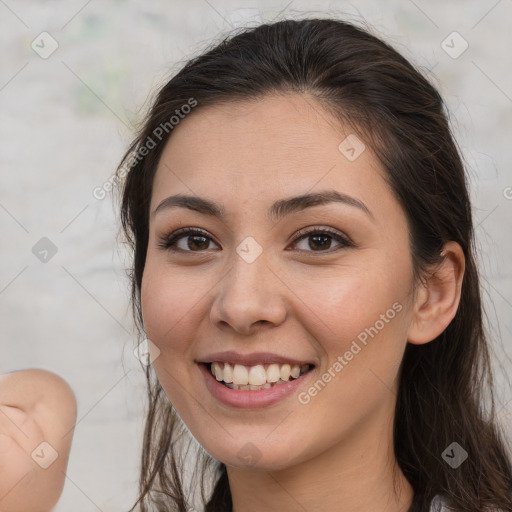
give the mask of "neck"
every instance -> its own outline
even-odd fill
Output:
[[[233,512],[259,512],[266,510],[294,511],[299,510],[313,510],[320,512],[336,510],[342,512],[406,512],[411,505],[414,493],[412,488],[397,464],[393,450],[393,422],[389,418],[382,422],[370,422],[372,425],[366,427],[358,425],[355,432],[336,445],[313,458],[282,470],[268,471],[227,466],[227,470],[233,505]]]

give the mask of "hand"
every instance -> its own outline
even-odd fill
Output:
[[[18,485],[25,487],[31,483],[36,473],[37,468],[31,456],[32,451],[44,440],[43,432],[30,415],[18,407],[6,405],[0,405],[0,512],[4,510],[16,510],[14,503],[17,492],[15,490]]]
[[[49,512],[55,505],[62,492],[76,416],[76,401],[73,393],[65,381],[53,373],[42,370],[25,370],[0,376],[0,512]]]

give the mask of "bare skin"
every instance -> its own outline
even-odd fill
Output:
[[[148,251],[142,284],[142,308],[147,337],[161,350],[153,364],[161,385],[190,431],[209,454],[227,465],[234,512],[291,511],[397,512],[409,509],[414,491],[395,461],[392,432],[399,366],[407,343],[428,343],[443,331],[455,315],[458,306],[465,260],[459,244],[448,242],[444,249],[445,260],[415,293],[406,215],[383,179],[384,170],[369,147],[351,162],[337,147],[354,130],[338,123],[310,96],[276,94],[254,102],[234,103],[198,109],[182,121],[175,129],[163,153],[153,184]],[[222,404],[210,393],[196,361],[214,352],[226,350],[242,353],[267,352],[313,362],[315,367],[295,393],[270,406],[246,410]],[[332,189],[363,202],[369,211],[343,203],[319,205],[291,214],[279,221],[268,219],[266,210],[276,200]],[[307,404],[299,401],[299,393],[304,393],[348,351],[361,332],[375,324],[395,303],[401,307],[360,350]],[[178,193],[201,196],[224,206],[227,216],[222,220],[183,208],[154,209],[167,197]],[[347,247],[332,238],[328,247],[310,237],[296,236],[299,229],[332,228],[354,242]],[[167,235],[182,227],[202,228],[206,235],[185,235],[176,242],[176,252],[158,245]],[[246,237],[254,237],[263,252],[250,264],[235,251]],[[250,442],[258,449],[252,465],[241,459],[238,452]]]
[[[74,394],[67,383],[54,373],[39,369],[29,369],[0,376],[0,512],[49,512],[56,504],[62,492],[76,418],[76,402]]]

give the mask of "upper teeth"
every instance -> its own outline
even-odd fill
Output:
[[[249,367],[238,364],[232,365],[228,363],[224,363],[212,362],[211,371],[218,381],[223,381],[226,383],[232,383],[236,385],[255,385],[257,386],[276,382],[280,379],[284,381],[288,381],[290,377],[295,378],[304,373],[308,370],[309,365],[307,364],[301,366],[297,365],[283,364],[269,364],[267,370],[263,364]]]

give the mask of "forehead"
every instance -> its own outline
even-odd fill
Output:
[[[233,102],[196,109],[175,127],[162,154],[153,184],[152,208],[171,193],[185,193],[206,196],[225,203],[226,195],[233,205],[250,201],[272,201],[286,196],[303,194],[320,189],[333,189],[356,196],[364,202],[375,202],[382,194],[392,195],[383,177],[383,168],[367,145],[356,159],[347,158],[353,154],[340,150],[340,144],[349,137],[347,145],[353,144],[354,130],[342,123],[310,96],[290,94],[267,96],[256,100]],[[362,146],[354,148],[359,152]]]

